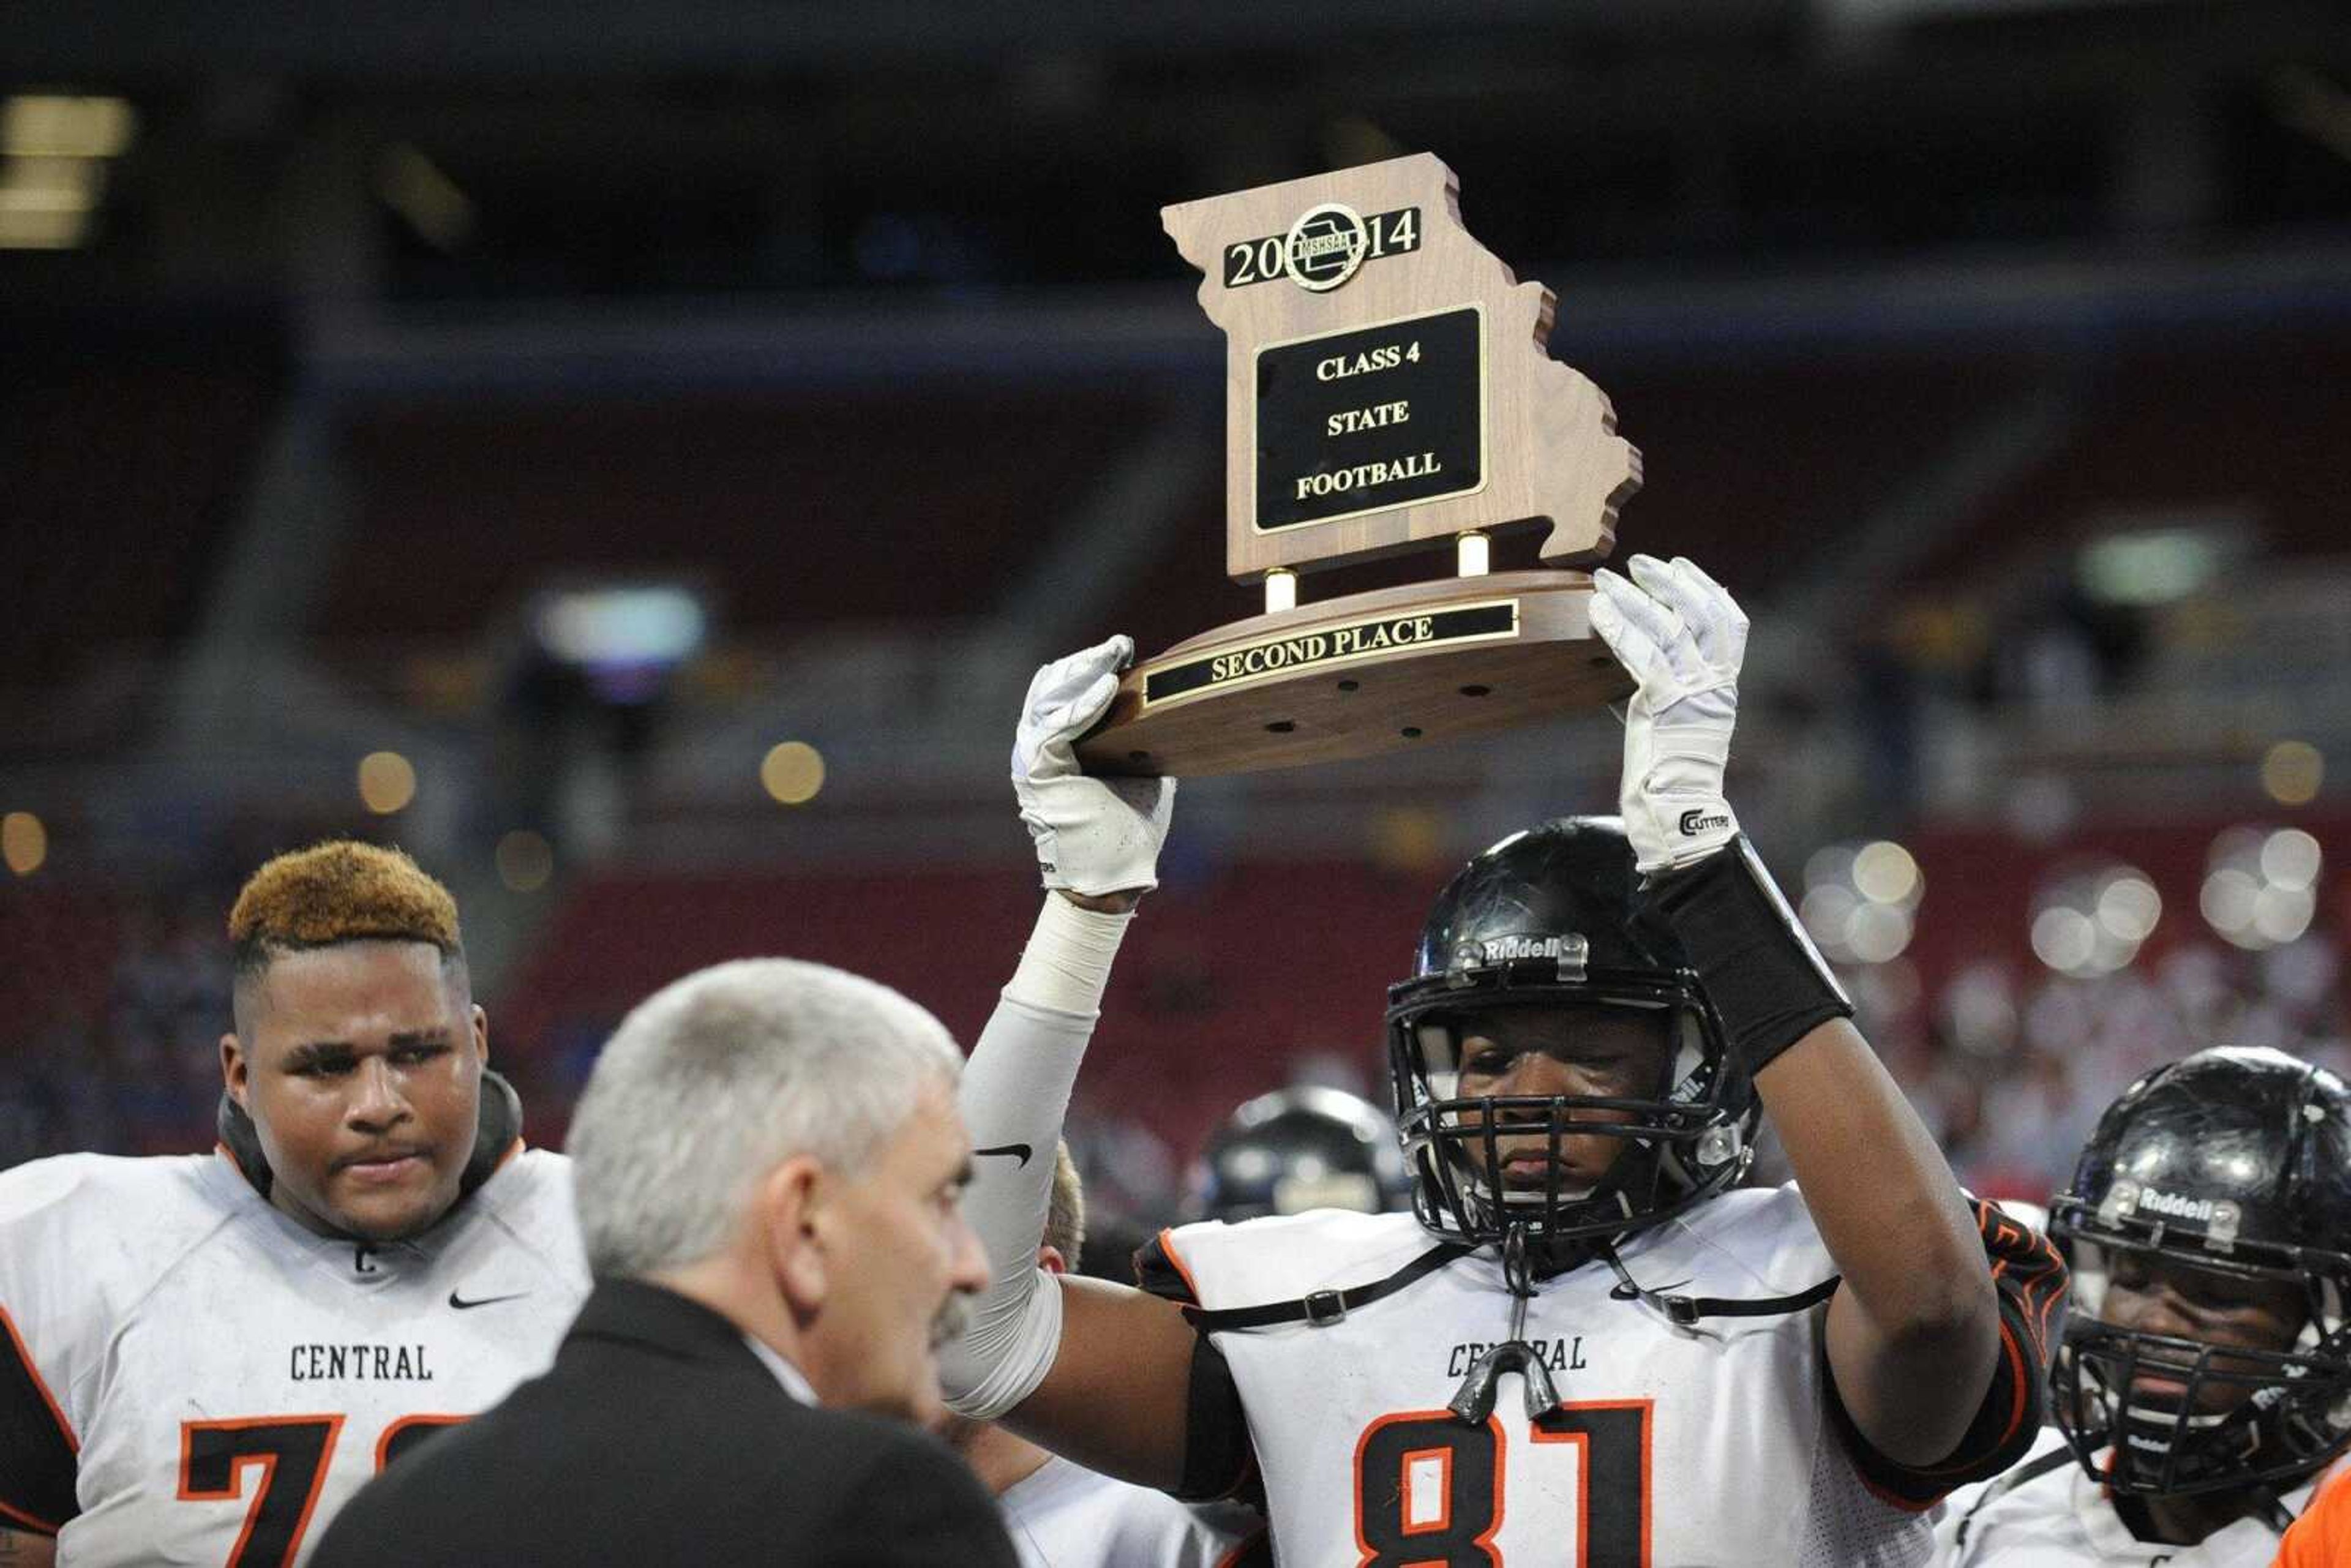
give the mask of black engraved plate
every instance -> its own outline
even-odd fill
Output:
[[[1467,307],[1261,349],[1256,359],[1256,529],[1265,533],[1475,492],[1485,484],[1485,421],[1481,309]]]

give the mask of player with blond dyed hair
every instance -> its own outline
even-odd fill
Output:
[[[271,1565],[300,1562],[331,1511],[407,1445],[490,1405],[546,1364],[589,1287],[562,1155],[524,1148],[517,1097],[487,1066],[488,1020],[472,997],[456,906],[448,891],[401,851],[339,840],[274,858],[254,873],[232,907],[233,1028],[221,1038],[220,1145],[210,1154],[157,1157],[57,1156],[0,1173],[0,1561],[71,1565],[157,1561]]]

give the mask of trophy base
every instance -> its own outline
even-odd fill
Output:
[[[1076,746],[1086,770],[1099,775],[1197,777],[1243,773],[1380,755],[1530,723],[1627,696],[1634,685],[1590,628],[1591,578],[1582,571],[1525,570],[1389,588],[1240,621],[1190,639],[1126,672],[1105,718]]]

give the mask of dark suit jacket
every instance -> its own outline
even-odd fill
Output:
[[[360,1490],[328,1529],[310,1568],[432,1568],[507,1564],[590,1568],[600,1564],[978,1565],[1010,1568],[1017,1563],[992,1500],[959,1458],[935,1439],[900,1422],[803,1406],[784,1391],[728,1321],[679,1295],[642,1282],[601,1281],[565,1338],[552,1369],[475,1419],[424,1440]]]

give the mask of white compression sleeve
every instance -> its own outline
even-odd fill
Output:
[[[940,1370],[950,1406],[966,1416],[991,1420],[1026,1399],[1050,1370],[1060,1345],[1061,1292],[1036,1265],[1063,1120],[1113,957],[1131,915],[1083,911],[1058,894],[1049,894],[1018,969],[976,1044],[962,1078],[960,1105],[977,1155],[964,1209],[991,1260],[991,1283],[976,1302],[967,1333],[940,1353]]]

